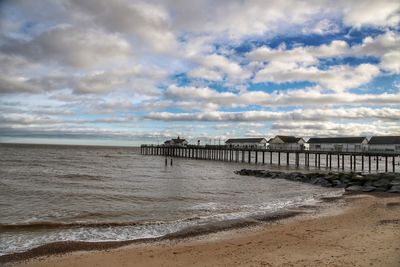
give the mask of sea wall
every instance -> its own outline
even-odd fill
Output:
[[[312,184],[326,187],[343,188],[347,191],[374,192],[373,191],[379,192],[400,193],[400,174],[394,173],[378,173],[374,174],[350,173],[312,173],[290,172],[284,172],[264,170],[259,170],[243,169],[239,171],[235,171],[236,174],[243,175],[274,179],[284,179]]]

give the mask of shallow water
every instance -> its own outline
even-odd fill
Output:
[[[24,250],[54,241],[75,240],[95,241],[126,240],[163,236],[189,227],[257,215],[263,215],[290,207],[314,203],[320,196],[333,196],[342,194],[342,190],[315,186],[278,179],[273,180],[233,174],[235,169],[250,168],[248,164],[174,158],[174,166],[165,166],[163,156],[141,156],[138,148],[28,145],[10,145],[0,144],[0,254],[6,254]],[[268,165],[251,166],[251,168],[268,168]]]

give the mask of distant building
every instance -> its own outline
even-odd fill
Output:
[[[367,150],[368,145],[368,141],[366,137],[330,137],[326,138],[310,138],[307,143],[309,144],[309,151],[341,151],[345,152],[348,151],[350,152],[363,151]]]
[[[181,139],[178,135],[177,139],[173,139],[165,141],[164,144],[166,146],[186,146],[188,145],[188,141],[184,140],[186,139]]]
[[[290,136],[283,136],[279,135],[272,138],[268,141],[269,145],[269,149],[274,150],[304,150],[305,148],[305,143],[304,139],[300,137]]]
[[[372,151],[400,151],[400,136],[372,136],[368,143],[368,149]]]
[[[232,138],[227,140],[226,139],[225,143],[228,147],[233,148],[266,148],[267,144],[267,140],[264,138]]]

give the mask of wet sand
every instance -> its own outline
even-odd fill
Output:
[[[339,205],[339,200],[331,200],[330,208],[322,212],[318,216],[307,214],[280,220],[253,227],[220,232],[201,236],[142,243],[134,243],[122,247],[95,251],[80,251],[34,258],[27,261],[13,262],[11,266],[164,266],[400,266],[400,196],[391,194],[370,194],[366,195],[348,195],[344,197],[345,206]],[[302,208],[307,211],[307,206]]]

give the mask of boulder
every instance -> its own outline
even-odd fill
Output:
[[[256,171],[255,174],[256,177],[266,177],[264,176],[267,172],[268,171],[258,170],[260,171]]]
[[[324,178],[330,181],[336,180],[338,176],[334,174],[331,174],[324,177]]]
[[[344,182],[350,186],[354,185],[355,186],[361,186],[365,183],[364,182],[363,180],[350,180],[346,181],[342,181]]]
[[[263,175],[263,177],[273,177],[273,173],[269,172],[265,172]]]
[[[378,180],[380,177],[379,178],[378,174],[365,174],[364,177],[364,179],[372,181]]]
[[[334,180],[331,182],[333,186],[333,187],[338,188],[345,188],[347,185],[340,180],[336,180],[338,179]]]
[[[386,192],[388,189],[388,187],[376,187],[375,191],[378,192]]]
[[[373,182],[373,186],[378,187],[388,187],[391,181],[389,179],[383,178],[384,179],[380,179]]]
[[[352,186],[350,186],[344,189],[347,191],[363,191],[363,187],[362,186],[354,185]]]
[[[364,184],[364,186],[373,186],[373,183],[375,183],[371,180],[367,180]]]
[[[302,173],[294,172],[295,173],[291,173],[287,174],[285,178],[289,180],[296,181],[304,181],[306,178],[307,177],[303,174]]]
[[[388,180],[396,179],[398,176],[398,174],[392,173],[379,173],[378,175],[379,179],[390,179]]]
[[[286,175],[287,177],[286,173],[280,172],[275,172],[274,175],[275,178],[279,178],[286,179]]]
[[[327,179],[323,178],[315,178],[312,182],[312,184],[315,184],[320,185],[324,187],[331,187],[332,185]]]
[[[400,185],[398,186],[393,186],[386,192],[393,193],[400,193]]]
[[[372,186],[363,186],[363,187],[362,191],[365,192],[371,192],[376,190],[376,187]]]
[[[400,180],[393,180],[390,182],[390,186],[400,186]]]
[[[304,175],[310,180],[313,180],[311,179],[319,177],[322,175],[319,173],[309,173]]]

